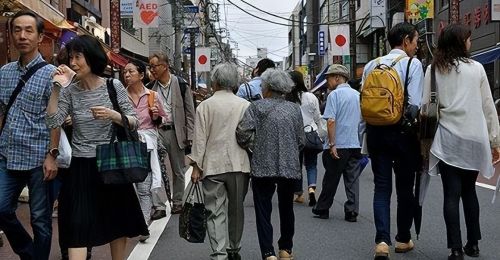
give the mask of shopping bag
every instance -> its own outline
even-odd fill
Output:
[[[64,130],[62,128],[61,131],[59,145],[59,156],[58,154],[56,161],[59,169],[60,168],[69,168],[70,166],[72,153],[72,149],[66,134]]]
[[[192,184],[190,189],[187,195],[186,202],[184,203],[183,210],[179,218],[179,235],[183,238],[189,242],[194,243],[203,243],[206,235],[207,223],[208,212],[205,207],[202,196],[201,191],[200,183],[198,182]]]

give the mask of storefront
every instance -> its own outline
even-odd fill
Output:
[[[23,0],[0,0],[0,5],[2,8],[0,15],[0,44],[5,44],[6,48],[0,48],[0,66],[12,61],[17,60],[18,54],[11,42],[8,22],[10,17],[18,11],[25,9],[33,11],[43,19],[45,28],[44,37],[39,48],[40,52],[46,61],[53,62],[54,54],[58,52],[57,42],[62,30],[67,29],[75,29],[72,25],[66,21],[63,13],[45,1]]]
[[[492,21],[491,16],[491,0],[464,0],[460,2],[460,19],[461,23],[469,26],[472,32],[471,39],[472,44],[471,49],[471,54],[472,58],[481,63],[485,69],[494,99],[500,98],[500,21]],[[437,8],[436,13],[437,18],[434,23],[434,29],[437,36],[442,29],[448,24],[449,11],[447,5],[441,6],[441,1],[436,1]]]

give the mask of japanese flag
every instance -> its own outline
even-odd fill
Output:
[[[339,56],[350,55],[350,51],[349,30],[349,25],[345,24],[347,25],[334,25],[330,26],[329,31],[330,29],[330,38],[332,55],[337,56]]]
[[[211,48],[199,47],[197,47],[195,53],[195,57],[196,59],[195,64],[195,68],[196,72],[209,72],[211,69],[210,58],[211,60]]]

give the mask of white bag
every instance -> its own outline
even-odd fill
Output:
[[[57,163],[59,168],[69,168],[70,166],[71,161],[72,149],[68,139],[63,129],[61,129],[60,139],[59,146],[59,155],[56,160]]]

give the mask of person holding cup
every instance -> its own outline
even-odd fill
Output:
[[[108,94],[106,79],[101,77],[107,65],[108,61],[106,54],[97,39],[86,34],[75,38],[66,45],[69,56],[69,66],[62,65],[57,68],[53,78],[53,86],[47,110],[47,125],[51,128],[56,128],[62,125],[67,116],[71,116],[73,122],[72,157],[69,174],[62,176],[62,185],[59,198],[59,219],[60,239],[66,240],[70,260],[86,259],[87,247],[94,247],[110,243],[112,260],[121,260],[125,259],[126,237],[147,236],[148,232],[134,188],[132,184],[116,185],[108,185],[103,183],[97,170],[96,155],[96,146],[110,142],[112,123],[122,125],[122,115],[127,117],[130,129],[135,130],[138,126],[138,119],[128,99],[126,90],[120,82],[116,80],[112,81],[117,94],[117,100],[122,114],[114,110]],[[70,83],[73,76],[77,79]]]

